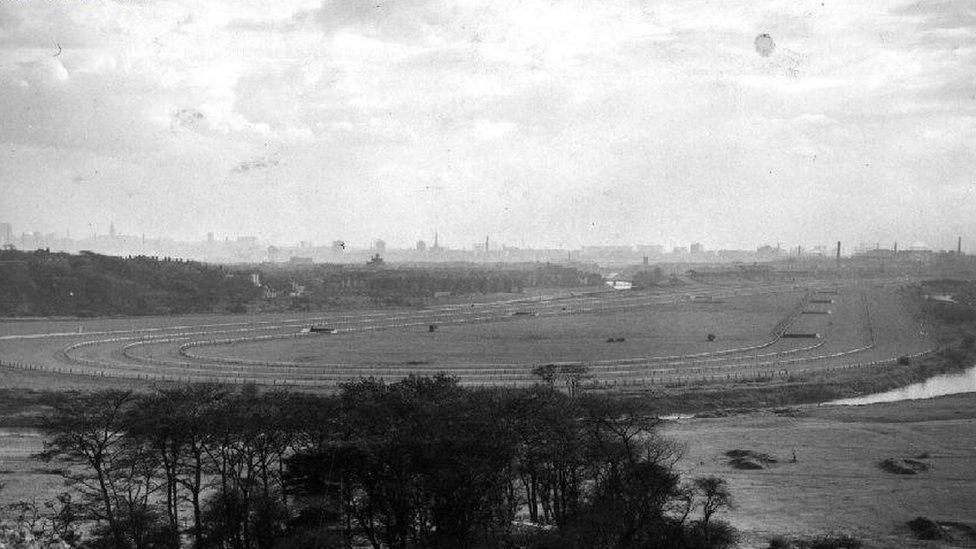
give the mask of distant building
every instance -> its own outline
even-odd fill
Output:
[[[664,253],[664,247],[660,245],[638,245],[636,247],[637,251],[647,255],[660,255]]]
[[[208,232],[206,236],[207,238],[207,243],[209,244],[213,244],[214,242],[214,233],[212,232]]]
[[[385,253],[386,249],[386,242],[381,239],[374,240],[373,249],[377,254],[381,254]]]
[[[622,245],[598,245],[596,246],[583,246],[581,250],[583,254],[594,255],[609,255],[614,254],[629,253],[633,251],[632,246]]]
[[[12,225],[9,223],[3,222],[5,223],[0,223],[0,242],[5,243],[9,243],[13,241]]]
[[[342,240],[334,240],[331,247],[333,253],[340,253],[344,251],[346,246],[345,242]]]
[[[421,240],[419,240],[416,244],[416,250],[419,252],[426,252],[427,250],[427,245],[425,241]]]
[[[693,243],[690,247],[690,253],[695,254],[700,254],[704,252],[704,249],[701,243]]]

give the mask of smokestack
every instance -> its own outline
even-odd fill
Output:
[[[893,250],[896,255],[898,251],[898,247],[897,242],[894,242]]]
[[[961,255],[962,254],[961,249],[961,236],[959,236],[957,242],[957,255]]]
[[[487,253],[489,250],[489,236],[486,235],[485,244],[485,252]]]
[[[837,241],[836,257],[836,261],[838,266],[840,266],[841,250],[841,241]]]

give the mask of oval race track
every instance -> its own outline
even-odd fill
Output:
[[[455,305],[408,310],[368,310],[303,316],[274,314],[235,318],[207,317],[94,322],[99,328],[72,332],[67,322],[32,323],[6,323],[1,338],[3,366],[78,375],[158,381],[199,381],[329,388],[368,375],[394,381],[412,373],[427,375],[443,372],[456,376],[462,384],[523,386],[537,381],[531,370],[540,364],[583,365],[588,371],[587,384],[607,388],[650,385],[725,382],[730,380],[775,378],[803,372],[878,365],[931,351],[932,343],[903,307],[896,290],[876,285],[833,285],[814,283],[727,287],[702,285],[674,290],[606,292]],[[783,311],[776,320],[751,337],[726,338],[731,342],[675,344],[673,352],[659,352],[659,347],[582,347],[579,353],[559,352],[556,360],[541,359],[533,349],[546,342],[520,343],[521,335],[492,342],[502,351],[521,344],[528,351],[504,361],[489,351],[481,361],[466,358],[477,353],[459,352],[459,359],[407,360],[412,342],[428,336],[428,326],[436,325],[438,341],[421,343],[431,346],[505,327],[511,333],[542,331],[574,322],[595,325],[615,317],[645,314],[666,320],[702,308],[735,320],[735,312],[721,309],[771,297],[780,300]],[[359,354],[327,350],[345,344],[347,349],[384,345],[387,339],[396,342],[372,357],[346,360]],[[285,361],[275,355],[295,353],[306,348],[339,356]],[[302,332],[309,325],[328,326],[336,333]],[[789,336],[817,333],[819,338]]]

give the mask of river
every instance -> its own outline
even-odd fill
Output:
[[[976,366],[961,373],[939,375],[922,382],[909,385],[904,387],[870,395],[827,402],[828,405],[841,405],[854,406],[881,403],[932,398],[947,395],[972,392],[976,392]]]

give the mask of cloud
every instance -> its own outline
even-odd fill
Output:
[[[192,232],[268,229],[327,241],[337,233],[366,240],[392,233],[413,242],[436,226],[463,242],[490,229],[502,240],[571,244],[617,236],[635,241],[718,235],[729,245],[746,245],[775,231],[833,239],[832,232],[872,230],[867,223],[937,233],[936,224],[900,202],[885,203],[884,188],[917,197],[961,218],[959,189],[971,184],[976,90],[970,77],[976,58],[975,21],[970,0],[893,4],[888,0],[837,4],[783,0],[731,4],[702,0],[590,3],[542,0],[491,2],[315,0],[275,3],[253,1],[188,3],[162,1],[149,4],[97,2],[84,5],[0,3],[0,141],[7,160],[0,177],[4,197],[0,218],[76,224],[114,207],[120,220],[133,205],[116,197],[142,192],[161,200],[177,196],[184,211],[221,211],[197,221],[164,210],[139,218],[140,224],[198,223]],[[64,216],[46,215],[37,197],[78,175],[95,197],[79,210],[50,206]],[[855,214],[862,203],[887,204],[876,220]],[[756,53],[756,37],[765,34],[776,44],[767,57]],[[273,179],[281,195],[269,200],[259,189]],[[366,219],[358,205],[370,203],[376,219]],[[212,185],[231,176],[235,185]],[[56,41],[64,52],[51,58]]]

